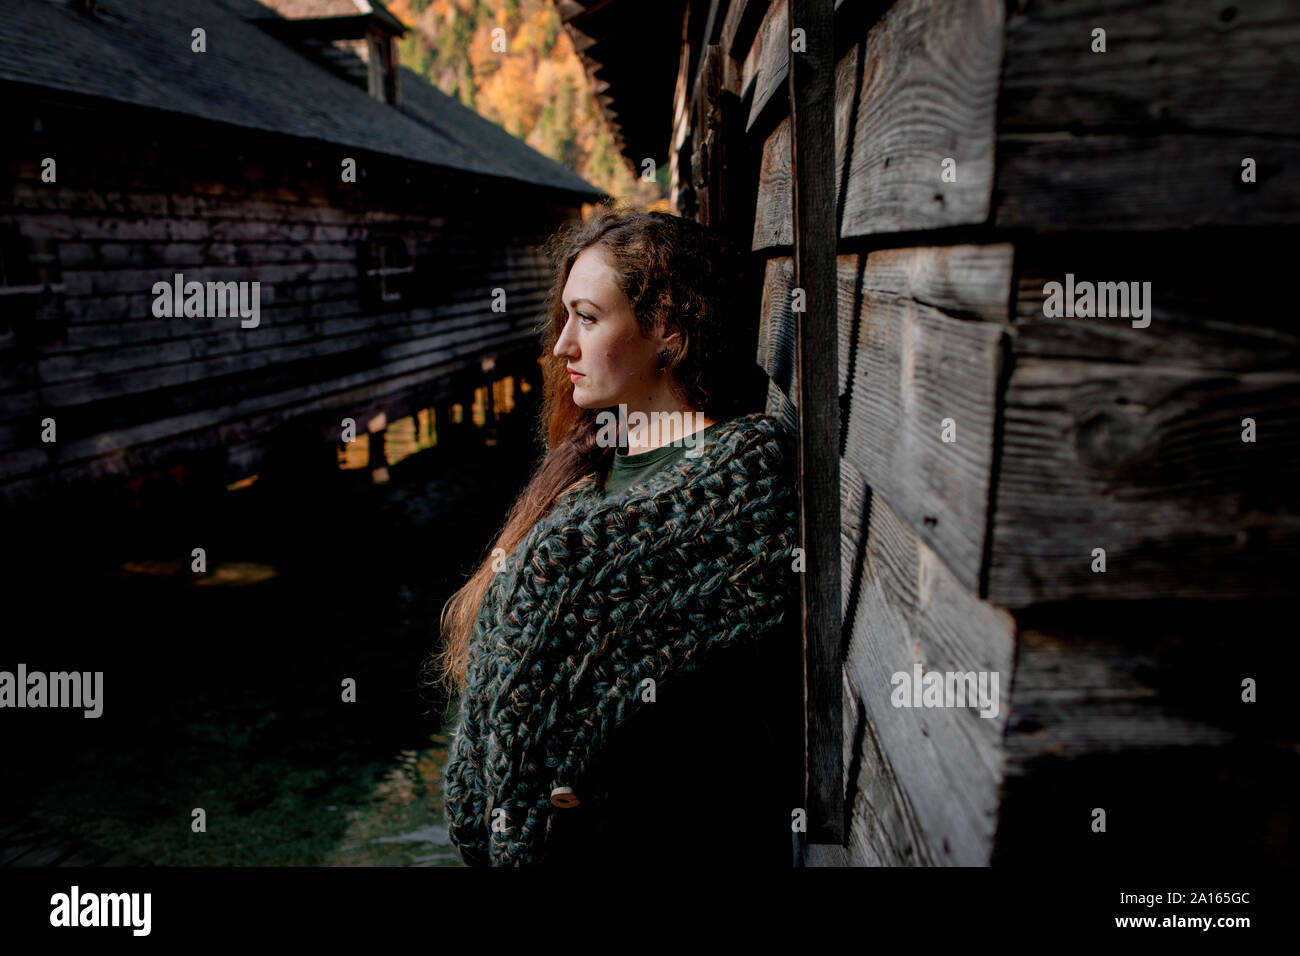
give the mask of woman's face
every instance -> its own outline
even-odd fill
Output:
[[[572,378],[574,401],[579,407],[599,409],[626,403],[630,410],[656,406],[667,394],[666,376],[660,375],[660,350],[673,340],[658,334],[643,338],[628,300],[618,286],[617,275],[603,246],[598,244],[585,249],[575,260],[561,296],[567,317],[554,349],[555,357],[566,359],[568,369],[582,374]]]

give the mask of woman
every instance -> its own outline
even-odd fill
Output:
[[[791,813],[799,802],[802,665],[797,621],[795,442],[775,418],[747,410],[763,380],[734,304],[741,263],[722,241],[692,220],[658,213],[620,215],[605,208],[585,223],[569,223],[550,242],[556,269],[545,329],[543,421],[549,449],[513,507],[491,553],[443,612],[442,677],[462,697],[442,786],[451,838],[470,865],[586,866],[687,864],[792,865]]]

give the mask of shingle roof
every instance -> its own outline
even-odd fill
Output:
[[[654,16],[647,15],[645,0],[555,0],[558,14],[589,77],[591,89],[601,107],[618,148],[637,170],[647,157],[662,165],[668,162],[673,142],[674,104],[682,45],[683,16],[688,6],[687,0],[654,0]],[[690,77],[698,67],[697,53],[708,40],[701,38],[709,3],[691,2]]]
[[[401,108],[378,101],[245,20],[266,16],[267,8],[252,0],[101,0],[99,14],[86,15],[58,0],[4,0],[0,5],[0,79],[60,89],[242,126],[350,146],[488,176],[503,177],[595,197],[603,194],[571,170],[545,156],[403,67],[401,78]],[[191,31],[199,26],[206,31],[206,53],[191,53]]]

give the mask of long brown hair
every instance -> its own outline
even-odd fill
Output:
[[[568,315],[561,297],[574,261],[583,250],[600,243],[609,255],[642,334],[677,328],[682,336],[669,355],[666,371],[680,400],[718,421],[749,410],[762,400],[765,380],[755,362],[755,340],[741,295],[745,285],[745,260],[734,246],[695,221],[669,214],[625,211],[602,205],[585,221],[574,219],[564,224],[544,245],[555,271],[542,324],[543,401],[539,420],[546,452],[532,478],[513,505],[490,551],[466,583],[447,602],[439,619],[445,649],[427,665],[455,696],[464,692],[470,641],[480,606],[494,572],[494,549],[501,548],[507,558],[536,522],[548,512],[560,495],[583,481],[603,480],[616,449],[597,445],[598,409],[585,409],[575,404],[566,360],[552,354]]]

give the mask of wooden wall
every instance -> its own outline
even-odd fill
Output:
[[[6,97],[3,120],[7,142],[0,183],[0,230],[5,238],[5,286],[52,282],[50,295],[5,294],[5,327],[0,329],[0,496],[9,498],[185,459],[213,460],[226,481],[255,471],[267,438],[281,423],[310,419],[327,435],[346,414],[361,422],[382,411],[390,420],[447,399],[448,390],[482,382],[480,359],[497,356],[496,378],[536,359],[536,324],[551,277],[538,242],[576,209],[563,197],[378,156],[114,105],[95,108],[55,95],[42,101]],[[261,282],[260,325],[243,329],[238,318],[155,318],[152,285],[179,272],[188,280]],[[403,249],[412,267],[398,303],[381,304],[370,278],[376,239],[388,243],[385,266]],[[358,184],[339,182],[343,155],[358,158]],[[48,416],[57,420],[58,444],[40,442],[40,421]],[[57,183],[41,182],[41,160],[48,155],[57,160]],[[492,311],[493,288],[506,290],[506,311]]]
[[[953,864],[1202,859],[1219,852],[1239,862],[1278,861],[1296,847],[1297,717],[1280,705],[1295,651],[1267,622],[1294,588],[1300,533],[1295,481],[1300,458],[1300,342],[1284,290],[1300,218],[1299,15],[1294,5],[1192,2],[1139,5],[1113,0],[902,0],[836,4],[835,162],[838,298],[846,846],[808,844],[807,865]],[[769,410],[794,423],[795,363],[787,0],[731,0],[688,27],[673,145],[678,183],[694,186],[695,214],[748,241],[761,291],[759,361],[771,376]],[[894,708],[890,675],[919,665],[926,671],[997,671],[1002,707],[994,720],[964,708]],[[1070,273],[1082,281],[1151,282],[1153,314],[1145,329],[1124,318],[1047,318],[1043,285]],[[1242,702],[1243,679],[1273,684],[1256,704]],[[1243,418],[1255,419],[1258,440],[1242,442]],[[1092,52],[1095,27],[1106,29],[1107,52]],[[1241,181],[1245,157],[1257,161],[1256,182]],[[1106,810],[1107,831],[1093,830],[1095,809]]]

